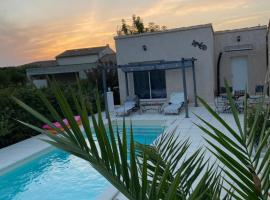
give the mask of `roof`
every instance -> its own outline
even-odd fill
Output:
[[[70,73],[82,71],[88,70],[93,68],[96,67],[96,63],[86,63],[82,64],[66,65],[60,65],[53,67],[41,68],[30,68],[26,69],[27,74],[31,76],[36,75],[56,74],[65,73]]]
[[[94,55],[98,54],[102,51],[108,47],[110,46],[107,45],[105,46],[93,47],[87,48],[73,49],[64,51],[64,52],[56,56],[56,58],[63,58],[68,57],[81,56]]]
[[[24,67],[38,68],[49,67],[53,67],[57,66],[57,64],[56,60],[47,60],[43,61],[38,61],[22,65]]]
[[[222,34],[226,33],[239,32],[247,31],[258,30],[264,29],[267,30],[267,25],[258,25],[260,26],[248,27],[236,29],[227,30],[215,31],[215,34]]]
[[[127,38],[138,37],[153,35],[159,34],[172,33],[170,32],[186,31],[195,29],[210,28],[213,32],[213,28],[211,23],[207,24],[205,24],[192,26],[176,28],[172,29],[162,30],[164,31],[148,32],[139,34],[129,35],[123,35],[114,37],[115,40]]]

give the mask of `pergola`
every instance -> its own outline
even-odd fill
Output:
[[[120,68],[125,74],[125,78],[126,92],[127,96],[129,95],[128,82],[128,76],[127,78],[128,73],[139,72],[143,71],[164,70],[181,69],[182,71],[182,79],[184,94],[184,99],[185,115],[187,119],[189,116],[188,108],[187,95],[186,71],[187,68],[191,68],[192,70],[193,84],[193,88],[195,100],[195,104],[196,108],[198,106],[197,101],[197,89],[196,84],[195,67],[195,63],[196,59],[194,58],[182,58],[181,60],[171,61],[160,60],[158,61],[150,61],[134,63],[130,63],[125,65],[113,65],[115,66],[109,65],[104,65],[104,63],[101,67],[103,71],[103,77],[102,75],[105,101],[105,108],[107,113],[108,109],[108,108],[106,96],[107,89],[106,80],[106,70],[109,69],[116,68]]]

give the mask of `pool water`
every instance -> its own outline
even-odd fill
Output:
[[[72,200],[76,199],[81,200],[89,200],[96,199],[110,184],[96,171],[91,167],[89,163],[72,155],[57,149],[54,149],[49,152],[42,155],[35,159],[30,161],[11,171],[3,175],[0,175],[0,200]],[[154,125],[156,126],[133,126],[134,137],[135,141],[145,144],[151,144],[163,130],[163,127]],[[129,129],[127,129],[127,138],[129,141]]]

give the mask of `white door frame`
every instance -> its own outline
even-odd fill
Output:
[[[231,57],[231,73],[232,81],[231,79],[233,90],[243,90],[248,89],[248,57],[246,56],[238,56],[236,57]]]

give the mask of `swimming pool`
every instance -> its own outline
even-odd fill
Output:
[[[52,150],[18,167],[11,171],[0,176],[0,200],[59,200],[71,200],[75,199],[84,200],[89,200],[94,199],[104,191],[110,184],[97,172],[91,167],[89,163],[72,155],[57,149],[52,149]],[[146,126],[148,125],[134,125],[133,127],[134,137],[135,141],[146,144],[151,144],[163,130],[163,127],[156,125]],[[127,133],[130,133],[130,129],[127,129]],[[127,136],[129,141],[129,134]]]

